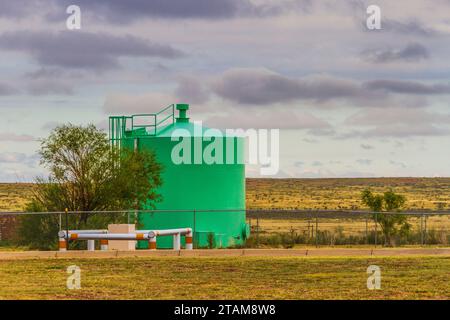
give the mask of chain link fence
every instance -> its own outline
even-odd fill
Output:
[[[292,248],[298,246],[372,246],[450,246],[450,211],[381,213],[362,211],[304,210],[246,210],[246,216],[247,222],[250,227],[250,237],[247,238],[244,246],[252,248]],[[27,232],[29,241],[42,242],[43,235],[39,233],[44,229],[48,231],[48,243],[52,243],[58,231],[68,229],[108,229],[108,224],[115,223],[135,224],[139,228],[137,214],[167,215],[180,214],[189,215],[194,231],[196,226],[203,217],[226,211],[222,210],[125,210],[121,211],[55,212],[0,212],[0,245],[5,245],[16,242],[21,233]],[[388,216],[400,215],[405,218],[403,227],[397,226],[389,232],[382,226],[381,215]],[[238,210],[227,210],[233,212],[243,212]],[[28,223],[24,228],[23,221]],[[22,217],[30,217],[24,221]],[[31,217],[40,217],[35,220]],[[172,227],[183,227],[174,225]]]
[[[356,245],[365,246],[423,246],[427,245],[448,246],[450,242],[450,211],[430,212],[407,212],[379,213],[363,211],[301,210],[247,210],[247,220],[251,227],[251,237],[246,245],[252,247],[294,247],[298,245],[327,246],[352,246]],[[404,218],[402,224],[391,228],[389,224],[393,216],[400,216]]]

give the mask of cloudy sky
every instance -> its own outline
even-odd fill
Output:
[[[450,0],[373,1],[253,0],[14,0],[0,0],[0,181],[31,181],[34,176],[44,174],[36,154],[40,140],[59,124],[70,122],[78,124],[92,123],[106,129],[108,116],[157,111],[162,107],[177,102],[191,103],[190,116],[212,127],[253,128],[281,128],[281,168],[278,177],[450,176]],[[368,30],[366,26],[366,9],[371,3],[381,7],[381,30]],[[76,3],[81,9],[81,30],[68,30],[66,7]],[[248,168],[248,176],[258,176],[256,168]]]

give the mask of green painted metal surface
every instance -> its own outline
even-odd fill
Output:
[[[170,106],[155,114],[136,115],[123,117],[110,117],[110,141],[122,147],[154,150],[158,160],[164,167],[162,176],[163,184],[158,191],[162,196],[162,202],[156,204],[156,209],[169,210],[189,210],[185,212],[167,212],[141,213],[138,218],[139,228],[146,229],[160,229],[186,227],[191,227],[194,232],[194,247],[228,247],[241,244],[249,232],[245,217],[245,168],[243,162],[238,160],[238,154],[243,155],[243,137],[227,136],[222,132],[215,130],[210,140],[206,141],[203,135],[209,129],[196,123],[190,122],[186,115],[189,105],[185,104],[179,104]],[[192,151],[190,164],[175,164],[172,160],[172,150],[180,141],[172,141],[172,135],[176,132],[193,137],[189,141]],[[208,164],[202,159],[195,158],[194,151],[199,150],[203,151],[213,142],[221,140],[224,164]],[[172,248],[172,237],[159,237],[157,241],[158,248]],[[146,249],[147,243],[141,242],[138,247]],[[175,107],[180,112],[175,121]],[[144,204],[143,209],[152,209]],[[215,210],[210,212],[205,212],[201,210]]]

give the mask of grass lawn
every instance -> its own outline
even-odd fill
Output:
[[[338,258],[276,257],[176,257],[89,259],[56,259],[0,261],[0,299],[450,299],[450,256],[424,257],[396,257],[380,258],[342,257]],[[81,290],[66,290],[66,268],[72,264],[81,267]],[[372,264],[379,265],[382,275],[381,290],[368,290],[366,286],[367,277],[366,268]]]

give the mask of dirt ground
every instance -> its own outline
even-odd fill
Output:
[[[165,257],[169,256],[192,257],[233,257],[242,256],[265,257],[289,257],[293,256],[332,257],[348,256],[346,257],[359,256],[378,256],[382,257],[397,256],[413,256],[444,255],[450,255],[450,248],[351,248],[307,248],[303,249],[198,249],[190,251],[183,250],[179,251],[165,250],[151,251],[147,250],[131,251],[90,251],[82,250],[62,252],[56,251],[8,251],[0,252],[0,260],[35,259],[57,258],[61,259],[76,258],[110,258],[133,257]]]

